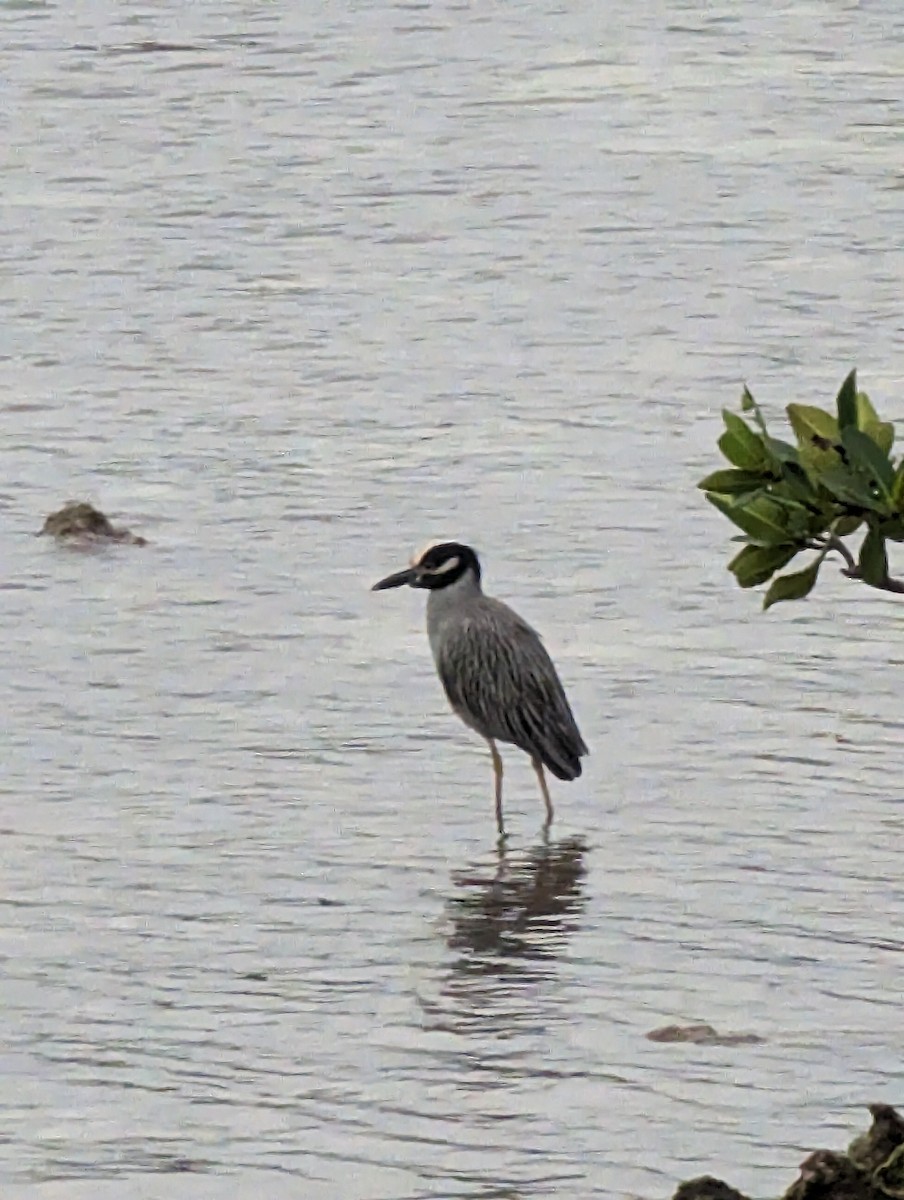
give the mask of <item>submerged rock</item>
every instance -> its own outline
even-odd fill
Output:
[[[904,1122],[894,1108],[886,1104],[873,1104],[868,1107],[874,1121],[869,1131],[853,1140],[846,1154],[822,1149],[814,1151],[801,1164],[799,1177],[784,1194],[783,1200],[904,1200]],[[710,1176],[704,1176],[680,1184],[672,1200],[748,1200],[745,1196],[721,1181]]]
[[[731,1033],[719,1034],[711,1025],[704,1023],[685,1025],[668,1025],[652,1030],[645,1035],[648,1040],[664,1043],[684,1043],[702,1045],[732,1046],[746,1044],[759,1044],[763,1042],[763,1038],[751,1033]]]
[[[79,540],[84,542],[109,541],[140,546],[148,545],[146,539],[124,528],[114,526],[105,515],[88,502],[69,502],[59,511],[51,514],[47,517],[39,535],[50,535],[62,541],[71,540]]]

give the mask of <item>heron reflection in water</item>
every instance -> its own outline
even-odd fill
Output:
[[[522,857],[506,854],[504,848],[498,850],[496,868],[490,877],[475,870],[454,872],[453,881],[457,890],[450,898],[452,929],[448,939],[449,948],[470,952],[470,964],[482,973],[508,973],[521,960],[554,959],[563,946],[568,932],[575,926],[577,913],[582,905],[582,884],[586,844],[578,837],[549,842],[546,838]]]
[[[577,836],[550,842],[545,835],[543,841],[520,855],[499,847],[493,866],[454,871],[446,911],[451,924],[445,940],[453,953],[439,1003],[427,1006],[439,1026],[463,1032],[477,1026],[509,1036],[519,1026],[536,1024],[543,1008],[536,993],[537,984],[555,974],[557,962],[578,922],[583,906],[586,842]]]

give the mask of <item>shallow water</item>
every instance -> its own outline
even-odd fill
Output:
[[[903,19],[898,2],[605,5],[605,15],[534,2],[509,9],[458,4],[158,5],[13,1],[0,6],[2,105],[0,612],[2,962],[0,1175],[4,1197],[229,1199],[238,1195],[375,1200],[668,1196],[678,1179],[711,1170],[760,1195],[780,1190],[808,1149],[845,1143],[870,1100],[900,1101],[902,927],[899,669],[904,661],[904,608],[828,574],[809,603],[762,613],[725,573],[729,530],[693,488],[713,465],[720,410],[747,382],[775,417],[789,399],[828,400],[852,363],[880,409],[901,418]],[[547,844],[530,766],[507,754],[508,856],[496,857],[487,753],[446,711],[423,634],[422,596],[366,590],[430,536],[471,539],[483,553],[487,584],[542,629],[593,751],[580,782],[555,787],[558,820]],[[78,553],[29,537],[65,498],[85,496],[154,541],[150,548]],[[715,1047],[649,1043],[650,1028],[693,1020],[764,1037],[764,1044]]]

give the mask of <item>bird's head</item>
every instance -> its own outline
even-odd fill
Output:
[[[380,580],[371,590],[383,590],[407,585],[412,587],[436,590],[451,586],[470,573],[475,583],[479,585],[481,574],[480,564],[476,552],[469,546],[456,542],[443,542],[430,544],[412,558],[410,567]]]

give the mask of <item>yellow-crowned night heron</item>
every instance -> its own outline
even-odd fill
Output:
[[[484,595],[481,586],[481,567],[472,547],[451,542],[431,545],[414,558],[410,567],[376,583],[373,591],[407,585],[428,590],[427,629],[436,669],[452,708],[465,723],[485,738],[490,748],[494,768],[496,816],[499,833],[503,838],[502,788],[503,766],[495,741],[512,742],[530,756],[540,784],[549,824],[554,814],[544,773],[544,764],[558,778],[571,781],[581,775],[580,757],[588,753],[553,663],[536,631],[503,602]]]

